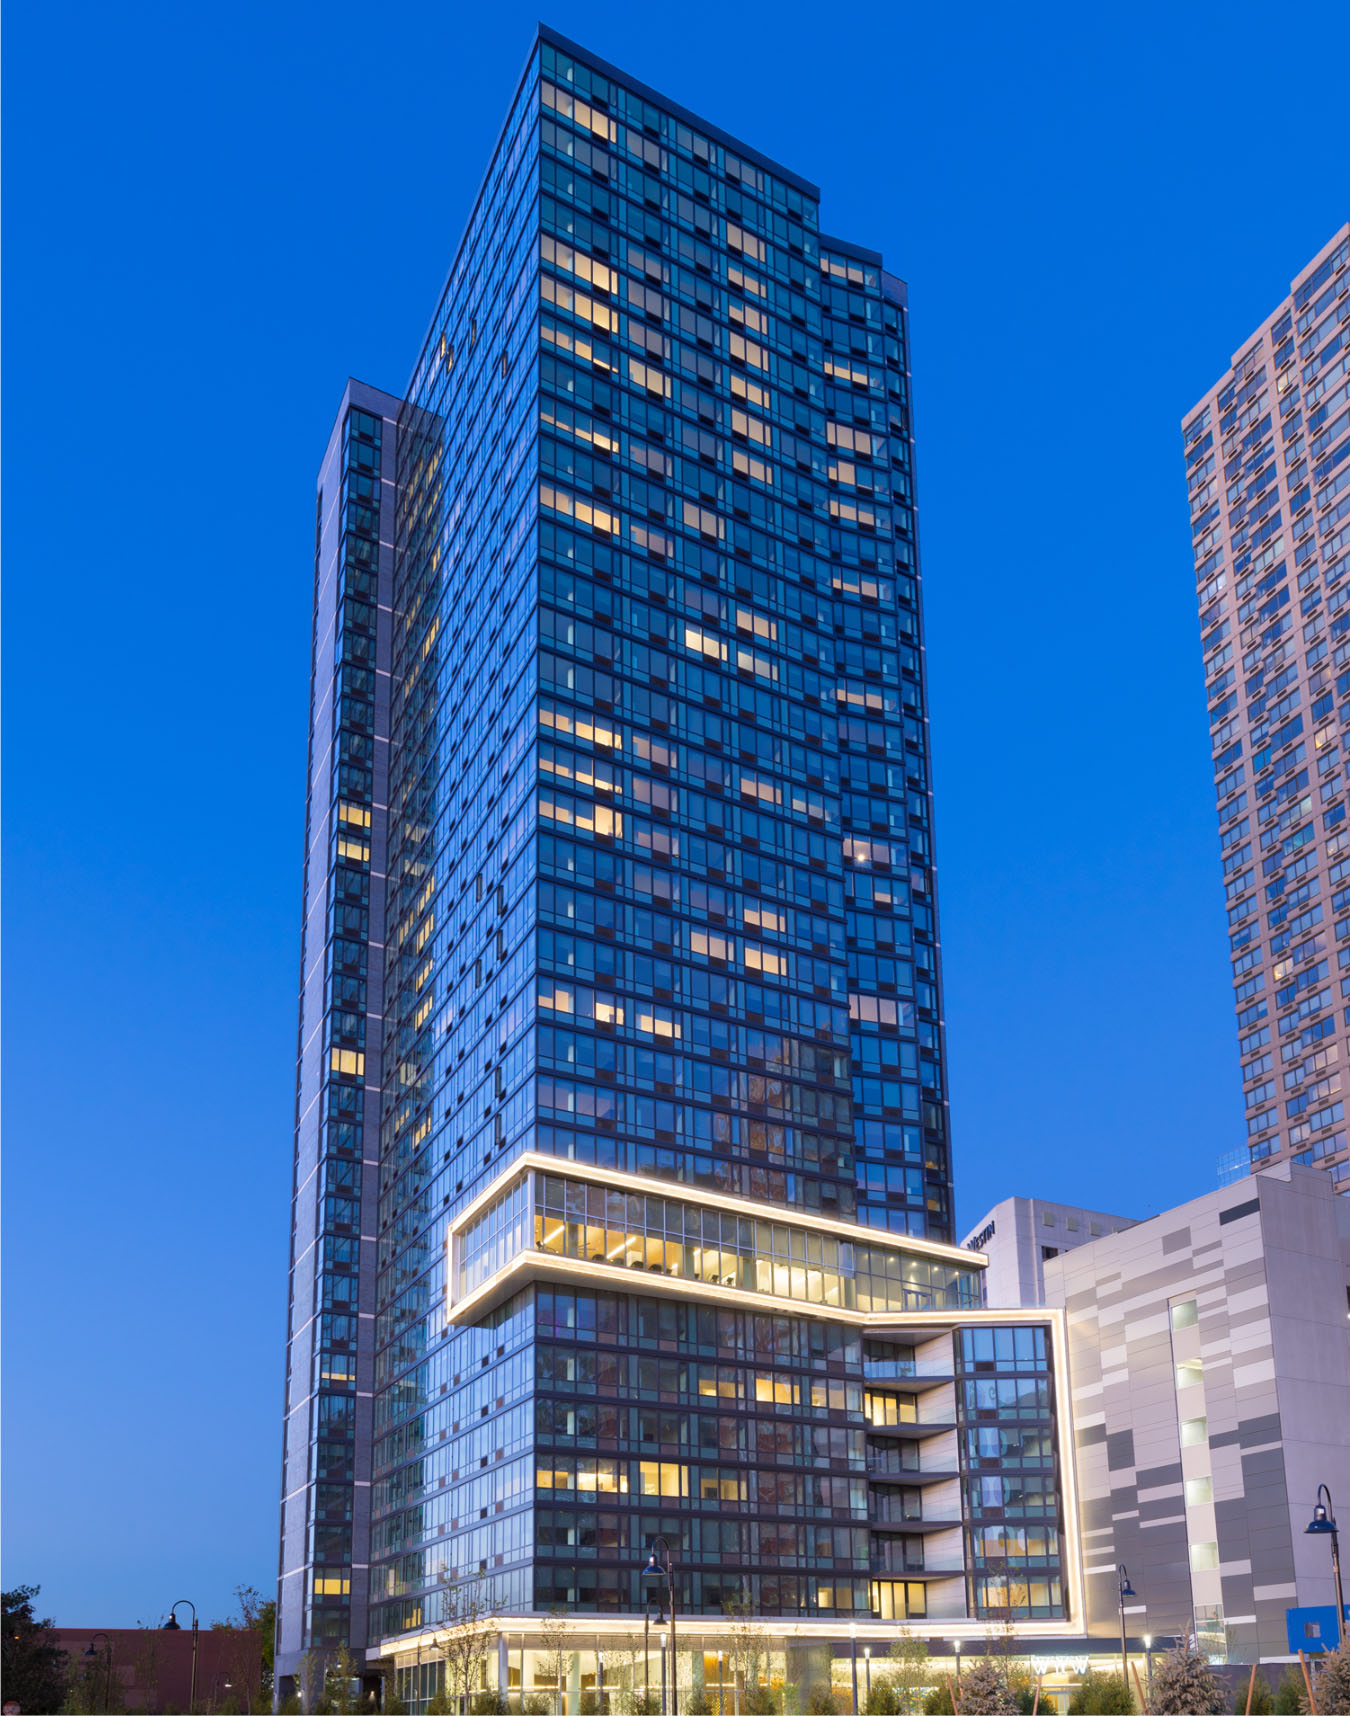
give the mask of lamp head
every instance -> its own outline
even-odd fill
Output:
[[[1328,1508],[1319,1500],[1315,1507],[1313,1519],[1305,1529],[1305,1534],[1331,1534],[1337,1532],[1336,1521],[1330,1516]]]
[[[1123,1577],[1120,1586],[1120,1595],[1122,1600],[1129,1599],[1133,1599],[1137,1597],[1137,1593],[1130,1583],[1128,1577]]]
[[[174,1631],[181,1630],[180,1624],[177,1622],[175,1613],[171,1612],[170,1616],[165,1625],[163,1630],[172,1630]]]
[[[658,1611],[658,1624],[664,1623],[664,1588],[667,1571],[658,1563],[655,1548],[650,1549],[648,1561],[640,1575],[640,1583],[644,1586],[648,1616],[652,1607],[656,1607]]]

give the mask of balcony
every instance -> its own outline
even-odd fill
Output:
[[[866,1430],[869,1441],[874,1438],[893,1438],[898,1441],[917,1442],[956,1429],[955,1421],[950,1416],[929,1420],[922,1417],[918,1419],[882,1422],[867,1420]]]

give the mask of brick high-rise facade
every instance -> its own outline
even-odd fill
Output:
[[[1344,1085],[1350,1053],[1350,829],[1344,752],[1350,737],[1350,230],[1347,224],[1293,281],[1290,294],[1237,350],[1229,370],[1184,421],[1184,441],[1247,1128],[1241,1167],[1284,1161],[1325,1167],[1340,1187],[1350,1184]]]

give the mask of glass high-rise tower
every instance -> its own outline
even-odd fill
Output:
[[[927,1616],[1063,1627],[1068,1612],[1052,1331],[1028,1314],[978,1332],[980,1257],[954,1248],[905,289],[872,251],[819,233],[816,188],[545,29],[540,31],[403,401],[351,383],[322,469],[317,528],[314,680],[278,1673],[283,1684],[339,1645],[396,1655],[418,1708],[445,1662],[413,1645],[438,1624],[483,1608],[500,1619],[494,1685],[534,1684],[510,1639],[549,1610],[629,1626],[649,1545],[669,1544],[681,1623],[733,1610],[827,1638],[842,1625]]]
[[[1235,353],[1229,370],[1184,421],[1184,443],[1248,1139],[1228,1165],[1236,1173],[1286,1160],[1325,1167],[1342,1187],[1350,1182],[1343,1081],[1350,1055],[1350,849],[1344,755],[1350,714],[1350,230],[1347,224],[1293,280],[1289,295]]]

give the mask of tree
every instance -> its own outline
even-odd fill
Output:
[[[389,1673],[384,1677],[381,1705],[384,1716],[407,1716],[409,1706],[398,1691],[396,1673]]]
[[[276,1607],[275,1598],[265,1599],[254,1586],[241,1584],[234,1588],[239,1612],[229,1619],[211,1621],[212,1631],[229,1631],[235,1635],[226,1652],[226,1673],[232,1687],[232,1701],[238,1709],[246,1713],[271,1709],[272,1702]]]
[[[762,1683],[762,1665],[765,1661],[766,1649],[762,1630],[754,1620],[753,1599],[749,1591],[743,1589],[737,1596],[723,1600],[723,1611],[729,1622],[725,1650],[733,1681],[741,1688],[739,1702],[743,1716],[769,1716],[776,1708],[771,1688]]]
[[[1168,1651],[1156,1663],[1148,1690],[1147,1711],[1158,1716],[1217,1716],[1227,1710],[1227,1694],[1210,1667],[1208,1658],[1188,1641]]]
[[[1313,1680],[1313,1690],[1319,1716],[1350,1716],[1350,1652],[1341,1649],[1323,1654]],[[1309,1708],[1306,1695],[1302,1706],[1305,1710]]]
[[[445,1660],[445,1693],[448,1709],[468,1712],[470,1699],[483,1685],[486,1666],[496,1631],[496,1612],[489,1584],[479,1577],[460,1578],[441,1570],[439,1595],[441,1615],[438,1625],[437,1643]]]
[[[887,1676],[897,1701],[896,1709],[901,1712],[916,1711],[921,1708],[926,1691],[931,1687],[934,1677],[926,1641],[916,1636],[909,1629],[902,1629],[889,1647],[888,1656],[893,1666]]]
[[[100,1649],[95,1657],[77,1656],[72,1664],[65,1697],[61,1710],[71,1716],[105,1716],[109,1713],[120,1713],[126,1709],[121,1682],[112,1665],[110,1653]]]
[[[566,1621],[566,1611],[555,1606],[541,1620],[542,1649],[541,1653],[550,1679],[555,1690],[555,1709],[558,1716],[563,1716],[568,1668],[570,1664],[570,1637]]]
[[[57,1643],[50,1618],[38,1620],[33,1612],[33,1601],[39,1594],[40,1586],[20,1586],[3,1593],[3,1638],[0,1642],[0,1668],[6,1700],[18,1703],[25,1712],[59,1712],[65,1699],[69,1669],[66,1653]]]
[[[959,1695],[959,1703],[962,1716],[1011,1716],[1020,1709],[1019,1701],[1009,1686],[1005,1675],[999,1665],[987,1658],[975,1662],[962,1671]]]
[[[344,1644],[325,1666],[323,1706],[334,1716],[355,1716],[362,1709],[360,1689],[361,1662]]]

